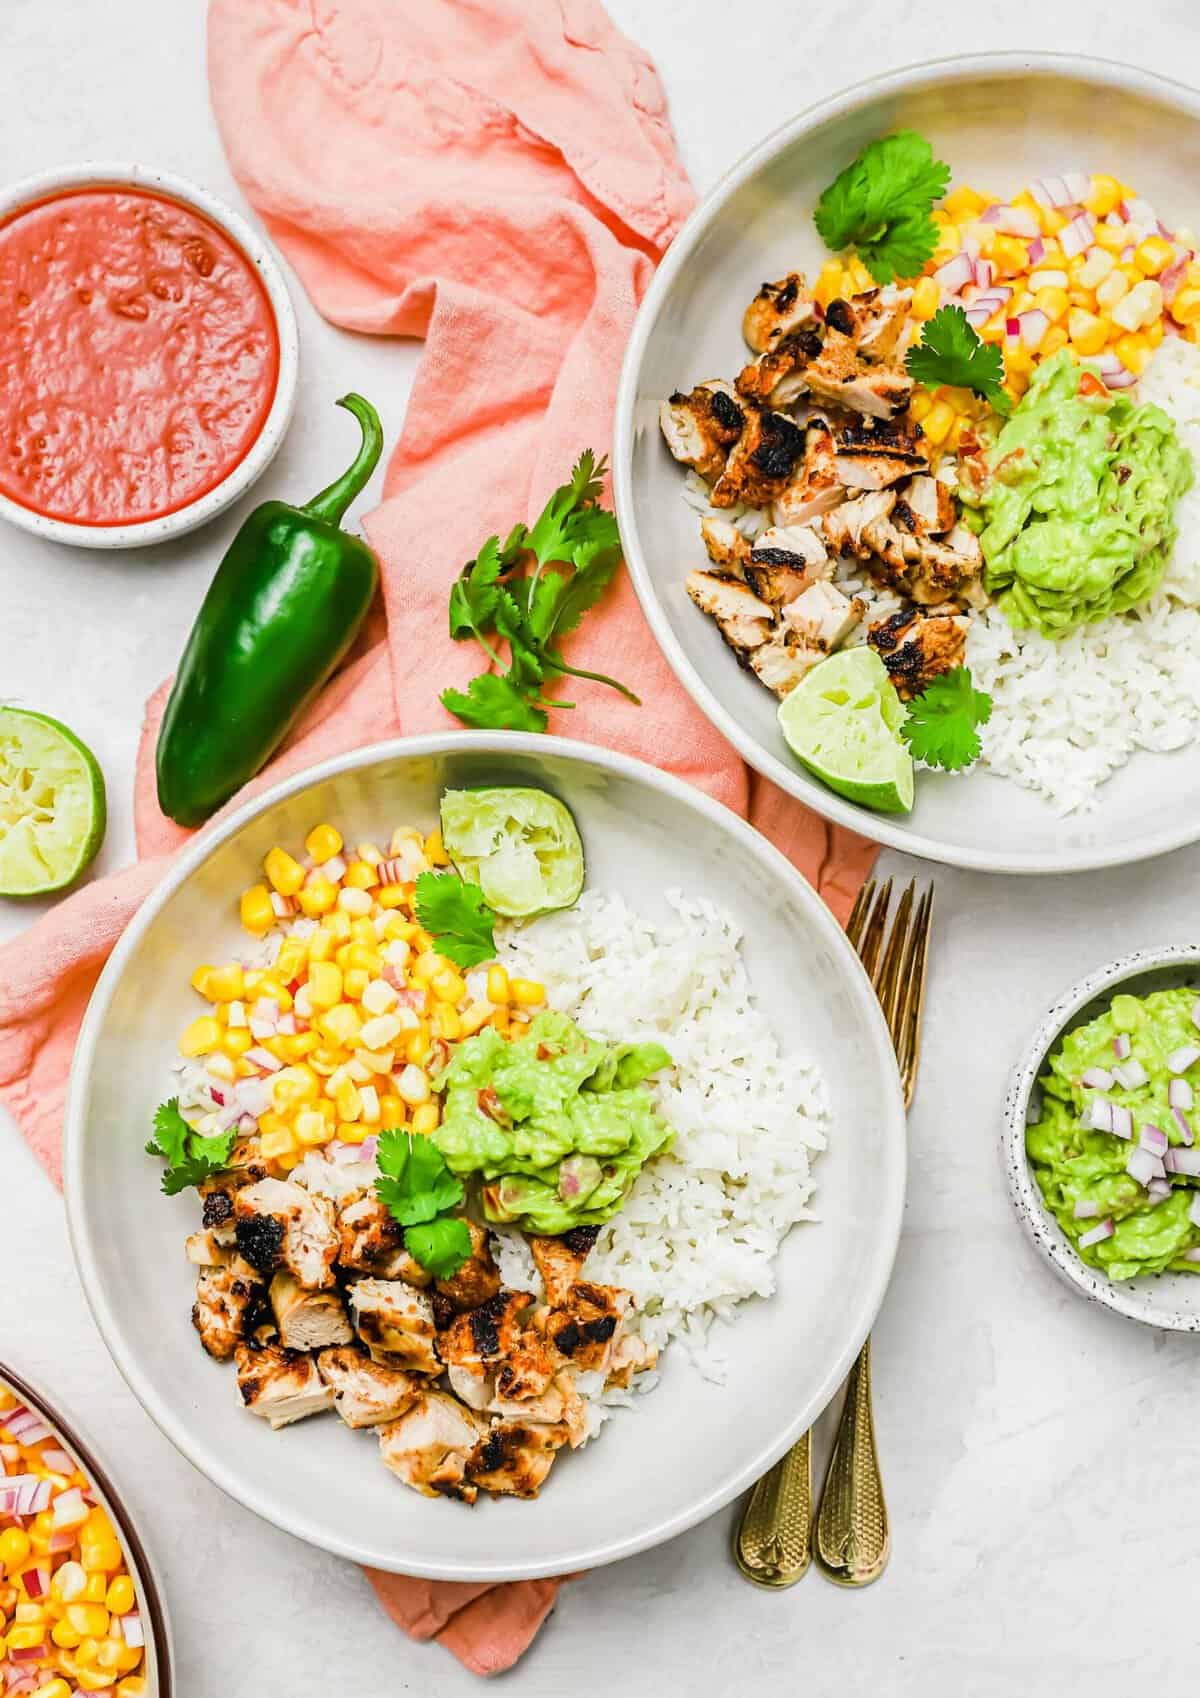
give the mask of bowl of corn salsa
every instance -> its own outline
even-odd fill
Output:
[[[0,1363],[0,1692],[7,1698],[73,1698],[76,1693],[101,1698],[172,1698],[170,1625],[141,1542],[102,1469],[67,1424],[35,1389]]]

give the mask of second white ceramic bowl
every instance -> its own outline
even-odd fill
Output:
[[[71,189],[99,186],[136,188],[164,195],[198,211],[223,230],[252,263],[269,298],[278,333],[279,369],[274,400],[260,433],[247,454],[220,484],[179,511],[139,522],[116,525],[80,525],[40,514],[0,494],[0,517],[39,537],[72,546],[109,550],[140,547],[165,542],[198,528],[228,508],[256,482],[276,455],[285,436],[295,404],[298,377],[299,339],[296,316],[281,269],[268,244],[244,218],[208,191],[175,174],[128,163],[88,162],[47,170],[0,189],[0,221],[24,207]]]

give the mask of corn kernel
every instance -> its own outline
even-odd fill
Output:
[[[933,405],[933,399],[927,390],[918,388],[914,393],[909,406],[909,412],[913,419],[920,423],[927,417]]]
[[[411,1128],[414,1135],[428,1136],[437,1129],[440,1121],[440,1111],[436,1102],[426,1102],[415,1108],[412,1117]]]
[[[1143,333],[1151,349],[1157,348],[1162,342],[1165,332],[1162,318],[1160,317],[1144,330]]]
[[[943,203],[943,209],[947,216],[956,223],[961,223],[977,218],[990,203],[989,199],[965,184],[953,189],[946,197]]]
[[[336,907],[322,918],[322,928],[331,934],[336,944],[341,945],[347,944],[352,936],[353,921],[348,913]]]
[[[66,1620],[60,1620],[54,1624],[51,1633],[51,1639],[59,1648],[71,1650],[77,1648],[81,1642],[81,1637],[70,1625]]]
[[[434,976],[430,983],[430,987],[438,1000],[452,1004],[459,1002],[466,996],[466,980],[452,967],[446,967]]]
[[[315,863],[320,864],[327,861],[340,852],[343,846],[343,840],[340,833],[330,824],[321,824],[314,828],[305,839],[305,849]]]
[[[364,1084],[359,1091],[360,1109],[359,1118],[364,1122],[375,1125],[380,1123],[380,1100],[377,1088],[373,1085]]]
[[[256,936],[263,936],[275,922],[276,917],[270,901],[270,893],[265,885],[259,884],[244,891],[240,897],[239,912],[242,926]]]
[[[411,976],[418,984],[427,984],[448,965],[444,958],[432,950],[426,950],[419,954],[410,969]]]
[[[308,954],[310,970],[313,963],[328,961],[334,953],[336,946],[336,938],[328,931],[323,929],[316,932],[308,941]]]
[[[107,1634],[109,1625],[109,1612],[103,1605],[92,1603],[76,1602],[66,1606],[65,1617],[71,1626],[85,1638],[101,1639]]]
[[[1154,280],[1146,279],[1132,288],[1127,296],[1112,311],[1113,322],[1123,330],[1132,331],[1138,330],[1161,314],[1162,306],[1162,293],[1160,285]]]
[[[1172,316],[1181,325],[1190,326],[1200,322],[1200,287],[1184,287],[1177,292],[1171,307]]]
[[[316,1023],[322,1034],[333,1044],[349,1048],[358,1042],[362,1026],[358,1012],[351,1004],[341,1003],[318,1018]]]
[[[270,1079],[275,1109],[280,1111],[315,1102],[320,1094],[320,1079],[313,1069],[302,1062],[283,1068]]]
[[[222,1041],[222,1031],[216,1019],[211,1016],[202,1016],[190,1023],[179,1040],[179,1050],[185,1056],[191,1058],[201,1056],[219,1048]]]
[[[396,1092],[410,1107],[428,1102],[430,1091],[428,1075],[421,1066],[409,1063],[395,1079]]]
[[[1129,292],[1131,287],[1128,279],[1121,270],[1113,269],[1109,275],[1096,289],[1097,304],[1106,309],[1114,308]]]
[[[404,1046],[404,1053],[407,1062],[422,1067],[432,1054],[432,1040],[428,1029],[423,1023],[411,1033]]]
[[[1150,349],[1144,336],[1129,334],[1120,337],[1113,345],[1113,350],[1126,368],[1136,375],[1141,375],[1149,361]]]
[[[493,964],[488,968],[486,984],[488,1001],[497,1004],[508,1002],[510,994],[510,987],[508,975],[504,967],[498,964]]]
[[[0,1534],[0,1562],[9,1573],[27,1561],[31,1547],[28,1535],[22,1528],[10,1527]]]
[[[446,853],[440,828],[436,828],[424,841],[424,854],[432,866],[449,866],[449,858]]]
[[[124,1679],[118,1684],[117,1691],[118,1698],[146,1698],[148,1691],[147,1683],[144,1677],[137,1676]]]
[[[1097,354],[1104,348],[1107,338],[1107,325],[1103,319],[1079,307],[1073,307],[1068,314],[1068,328],[1071,341],[1079,353],[1085,357]]]
[[[319,1046],[308,1055],[308,1062],[315,1072],[325,1077],[332,1075],[347,1059],[347,1053],[339,1047]]]
[[[375,899],[379,906],[385,909],[395,909],[404,904],[408,898],[408,893],[405,885],[393,883],[382,886],[375,892]]]
[[[323,916],[333,909],[337,900],[338,890],[323,874],[317,874],[310,879],[298,894],[297,901],[304,915],[311,918]]]
[[[14,1622],[24,1624],[38,1624],[44,1626],[46,1613],[43,1604],[30,1601],[28,1602],[19,1602],[15,1607],[13,1614]]]
[[[1157,277],[1174,259],[1174,246],[1159,235],[1150,235],[1138,244],[1133,255],[1135,264],[1145,277]]]
[[[342,999],[343,987],[343,974],[341,968],[331,962],[319,962],[310,965],[307,983],[309,1001],[312,1008],[319,1010],[333,1009]]]
[[[1075,275],[1076,284],[1085,288],[1094,290],[1114,271],[1115,263],[1111,254],[1100,248],[1092,248],[1084,257],[1084,262]]]
[[[345,995],[349,1000],[356,1001],[360,1000],[364,990],[370,981],[370,974],[362,968],[349,968],[344,975],[344,983]]]
[[[6,1642],[8,1650],[33,1649],[44,1643],[44,1627],[39,1624],[16,1624],[8,1630]]]
[[[265,1160],[276,1161],[293,1153],[296,1148],[296,1138],[291,1130],[284,1126],[276,1130],[261,1133],[259,1147]]]
[[[385,1128],[398,1127],[404,1123],[406,1107],[402,1099],[392,1091],[379,1096],[379,1117],[380,1125]]]
[[[88,1575],[80,1601],[88,1603],[104,1603],[107,1591],[108,1581],[106,1575],[100,1571]]]
[[[191,985],[200,995],[207,996],[207,977],[215,969],[210,965],[202,965],[195,970],[191,976]]]
[[[264,861],[264,870],[270,884],[280,894],[291,898],[303,887],[306,875],[305,870],[283,847],[275,846],[267,854]]]
[[[361,1117],[362,1109],[360,1094],[355,1084],[347,1079],[338,1086],[335,1098],[339,1119],[348,1122],[356,1121]]]
[[[926,438],[936,446],[940,446],[944,441],[955,421],[955,416],[952,408],[942,401],[936,401],[922,422],[922,429]],[[515,997],[515,981],[514,983],[514,1001]]]
[[[1100,174],[1092,174],[1090,192],[1084,203],[1086,209],[1095,219],[1103,218],[1114,212],[1123,197],[1123,188],[1119,181],[1111,176]]]
[[[369,981],[362,993],[361,999],[365,1010],[372,1015],[383,1015],[394,1006],[398,999],[398,994],[394,987],[384,979],[378,978]]]
[[[71,1698],[71,1688],[62,1677],[57,1677],[40,1686],[31,1694],[31,1698]]]
[[[389,1012],[375,1017],[365,1022],[360,1029],[361,1042],[366,1049],[378,1051],[388,1048],[399,1038],[404,1028],[398,1014]]]
[[[205,993],[211,1002],[229,1002],[243,999],[246,991],[246,976],[240,963],[235,962],[219,968],[210,969],[207,977]]]
[[[1094,234],[1094,243],[1114,255],[1121,253],[1128,244],[1127,232],[1123,226],[1113,226],[1101,223],[1097,225]]]
[[[318,1109],[306,1109],[297,1114],[295,1125],[295,1137],[302,1146],[317,1146],[329,1142],[333,1135],[332,1126],[323,1112]]]
[[[460,1027],[460,1037],[465,1038],[473,1035],[480,1030],[492,1019],[494,1011],[488,1002],[474,1001],[459,1015]]]
[[[1046,314],[1053,324],[1065,316],[1068,310],[1069,302],[1067,291],[1058,287],[1048,287],[1038,290],[1034,296],[1035,307]]]
[[[452,1042],[458,1041],[462,1034],[461,1020],[456,1009],[450,1001],[439,1001],[433,1011],[433,1025],[438,1036],[447,1041]]]
[[[992,258],[999,276],[1009,277],[1024,273],[1028,268],[1028,248],[1026,243],[1014,236],[1001,234],[997,235],[992,245]]]
[[[823,309],[828,307],[831,301],[836,298],[840,290],[842,269],[839,260],[831,259],[824,263],[818,275],[814,289],[814,296]]]
[[[1067,345],[1069,339],[1067,331],[1060,324],[1051,327],[1044,336],[1038,350],[1041,358],[1048,359]]]
[[[136,1599],[135,1588],[129,1575],[120,1575],[113,1579],[108,1588],[105,1601],[110,1612],[119,1616],[126,1614],[133,1609]]]
[[[343,889],[354,889],[367,892],[379,884],[379,878],[374,866],[363,860],[358,860],[349,864],[342,881]]]
[[[932,277],[923,277],[914,287],[911,305],[911,313],[914,318],[921,321],[928,320],[937,311],[940,299],[940,288]]]
[[[373,905],[372,897],[366,889],[350,887],[344,887],[338,892],[337,903],[339,909],[353,916],[366,915],[371,912]]]

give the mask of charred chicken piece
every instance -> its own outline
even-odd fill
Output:
[[[842,485],[852,490],[879,490],[927,469],[929,464],[922,434],[906,420],[866,418],[848,421],[833,433],[837,475]]]
[[[265,1277],[284,1266],[306,1290],[324,1289],[334,1285],[333,1265],[339,1246],[332,1202],[292,1182],[267,1178],[237,1192],[234,1202],[237,1247],[240,1254]]]
[[[688,575],[685,584],[688,595],[699,608],[713,618],[726,642],[740,660],[768,639],[774,615],[771,607],[757,597],[753,590],[741,579],[695,569]]]
[[[735,398],[733,386],[721,380],[710,380],[696,386],[689,394],[677,391],[660,407],[660,426],[669,449],[675,459],[709,480],[717,479],[724,469],[730,449],[743,433],[744,411]]]
[[[224,1267],[230,1265],[235,1253],[228,1241],[222,1243],[222,1237],[232,1238],[232,1234],[220,1235],[210,1227],[189,1235],[185,1242],[185,1252],[190,1263],[200,1267]]]
[[[387,1281],[369,1278],[356,1281],[350,1288],[349,1301],[353,1328],[373,1358],[387,1366],[404,1369],[420,1374],[436,1375],[442,1368],[436,1349],[433,1307],[429,1295],[403,1281]]]
[[[970,622],[967,617],[953,612],[924,616],[916,612],[901,611],[870,629],[867,640],[880,656],[900,696],[905,699],[920,694],[935,677],[961,664]]]
[[[741,502],[752,507],[766,507],[782,494],[804,454],[805,431],[782,413],[748,403],[743,407],[744,425],[738,439],[729,452],[724,469],[712,486],[710,500],[713,507],[725,509]]]
[[[785,608],[783,618],[805,647],[825,657],[840,645],[860,622],[866,605],[860,598],[849,599],[832,583],[820,581],[813,584]]]
[[[217,1242],[225,1247],[232,1246],[235,1241],[234,1199],[239,1191],[268,1177],[268,1169],[263,1163],[253,1160],[240,1167],[232,1167],[200,1185],[199,1191],[203,1207],[202,1228],[212,1231]]]
[[[894,512],[894,522],[897,527],[919,537],[940,536],[951,530],[956,522],[956,508],[954,496],[950,488],[934,477],[926,475],[917,475],[900,491]]]
[[[865,539],[866,529],[880,519],[886,519],[891,513],[897,500],[896,491],[889,489],[865,494],[853,500],[847,500],[824,516],[821,523],[822,534],[828,548],[833,554],[865,556],[871,552],[871,546]]]
[[[615,1346],[624,1325],[624,1316],[630,1302],[630,1292],[577,1279],[561,1303],[539,1312],[537,1319],[539,1328],[558,1353],[581,1372],[609,1371]]]
[[[547,1302],[552,1308],[564,1301],[580,1277],[583,1266],[599,1235],[599,1228],[595,1225],[578,1227],[558,1236],[529,1236],[527,1241],[537,1270],[543,1281]]]
[[[332,1408],[334,1389],[322,1383],[315,1359],[307,1354],[274,1346],[242,1343],[236,1348],[237,1384],[243,1406],[251,1413],[268,1421],[274,1429]]]
[[[750,666],[762,683],[782,699],[796,687],[808,673],[826,657],[822,651],[808,647],[796,633],[784,625],[766,644],[754,650],[750,657]]]
[[[773,502],[773,516],[777,525],[791,527],[807,525],[846,499],[846,490],[838,474],[833,431],[826,420],[815,416],[807,423],[804,456],[786,486]]]
[[[776,610],[793,601],[819,579],[827,576],[831,569],[827,553],[821,540],[814,531],[806,527],[774,527],[761,535],[755,543],[744,569],[747,582],[761,600]]]
[[[628,1389],[635,1374],[652,1370],[657,1364],[659,1351],[644,1341],[639,1335],[631,1332],[623,1332],[615,1347],[606,1382],[606,1388]]]
[[[473,1309],[496,1297],[501,1288],[501,1278],[492,1253],[490,1235],[484,1227],[473,1221],[466,1221],[472,1245],[470,1256],[450,1279],[437,1280],[436,1289],[439,1297],[448,1300],[458,1312]]]
[[[701,535],[709,559],[723,575],[739,576],[751,550],[750,543],[730,520],[705,516],[700,523]]]
[[[786,408],[795,403],[808,389],[807,366],[822,353],[822,338],[815,312],[810,319],[743,368],[736,381],[737,392],[744,398],[777,408]]]
[[[466,1476],[473,1485],[495,1495],[508,1495],[528,1499],[535,1497],[549,1472],[556,1454],[570,1439],[570,1430],[563,1424],[544,1425],[520,1420],[497,1422],[478,1443],[466,1461]]]
[[[216,1360],[229,1360],[239,1342],[250,1335],[250,1324],[257,1316],[257,1298],[261,1288],[253,1282],[238,1277],[230,1267],[201,1267],[197,1279],[196,1298],[192,1311],[192,1321],[206,1352]]]
[[[475,1484],[465,1479],[466,1465],[487,1425],[449,1394],[435,1390],[422,1390],[409,1410],[398,1419],[379,1427],[380,1452],[385,1465],[414,1490],[427,1497],[446,1496],[473,1504],[478,1493]]]
[[[359,1346],[350,1345],[323,1349],[316,1358],[321,1380],[333,1390],[335,1411],[347,1426],[357,1429],[395,1421],[408,1410],[425,1389],[426,1382],[419,1378],[376,1362]]]
[[[387,1280],[400,1279],[419,1287],[429,1286],[433,1277],[405,1250],[402,1228],[374,1192],[350,1194],[339,1206],[337,1221],[340,1242],[339,1263],[343,1269]]]
[[[746,309],[742,323],[743,336],[748,346],[758,354],[766,353],[806,324],[816,319],[817,311],[814,300],[807,290],[804,274],[792,271],[776,282],[764,282]]]
[[[273,1276],[269,1290],[270,1301],[275,1316],[280,1344],[287,1349],[311,1351],[350,1343],[354,1337],[340,1297],[336,1291],[306,1291],[288,1271],[280,1271]]]
[[[502,1290],[487,1302],[457,1317],[439,1336],[438,1347],[442,1362],[476,1371],[488,1369],[501,1362],[517,1349],[524,1329],[522,1318],[533,1302],[531,1293]]]
[[[877,289],[849,300],[832,301],[826,309],[826,332],[820,357],[809,364],[805,371],[809,392],[819,400],[840,408],[887,420],[906,409],[915,384],[897,358],[900,338],[904,327],[911,292],[898,290],[888,302]]]

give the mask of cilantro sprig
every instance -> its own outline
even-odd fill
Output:
[[[999,413],[1006,414],[1010,409],[1010,399],[1003,389],[1004,365],[1000,347],[983,342],[959,306],[944,306],[925,323],[921,342],[908,350],[905,365],[910,376],[927,388],[935,389],[943,385],[969,389],[987,401]]]
[[[495,958],[494,917],[479,885],[459,878],[457,874],[426,871],[419,875],[415,889],[417,920],[433,938],[435,949],[462,969],[474,967]]]
[[[226,1168],[236,1139],[235,1129],[208,1138],[197,1133],[182,1116],[177,1096],[160,1105],[154,1115],[154,1136],[145,1146],[146,1154],[161,1156],[168,1164],[161,1178],[161,1188],[168,1197],[200,1184]]]
[[[377,1196],[404,1230],[405,1248],[425,1269],[441,1280],[452,1277],[471,1254],[471,1237],[465,1220],[450,1213],[463,1201],[464,1185],[450,1172],[438,1148],[430,1138],[391,1127],[380,1134],[377,1157],[379,1175],[375,1183]]]
[[[975,689],[969,668],[959,666],[934,678],[921,694],[909,703],[907,719],[900,725],[900,734],[909,746],[912,756],[927,765],[953,771],[969,767],[980,756],[981,744],[977,728],[988,723],[992,709],[992,698],[985,692]]]
[[[622,553],[614,514],[598,505],[606,464],[585,449],[573,469],[570,481],[556,490],[532,528],[517,524],[502,544],[498,536],[489,537],[454,583],[449,600],[449,628],[452,639],[477,641],[497,670],[475,676],[465,692],[449,687],[440,694],[443,705],[463,722],[474,727],[545,731],[551,708],[571,709],[575,704],[546,695],[546,686],[564,675],[606,684],[639,706],[639,697],[612,677],[570,666],[561,654],[560,641],[578,628],[584,614],[598,602],[616,572]],[[506,662],[495,639],[509,650]]]
[[[906,130],[872,141],[821,195],[814,215],[816,228],[832,252],[854,246],[874,279],[881,284],[918,275],[937,247],[938,233],[931,216],[934,204],[944,195],[950,179],[950,167],[934,158],[929,142],[916,132]]]

